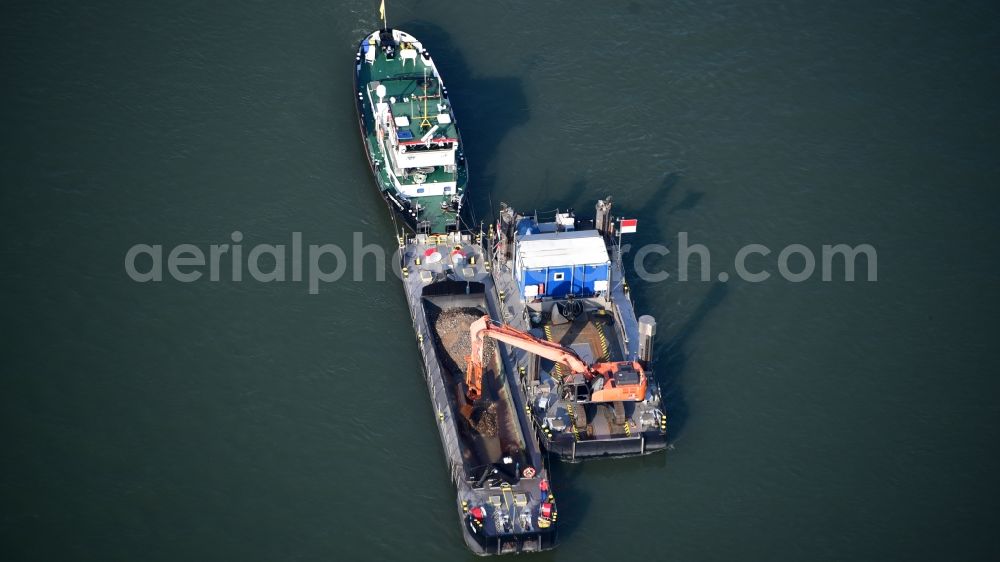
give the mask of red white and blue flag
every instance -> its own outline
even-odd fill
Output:
[[[620,219],[620,233],[624,234],[627,233],[635,233],[637,229],[637,219]]]

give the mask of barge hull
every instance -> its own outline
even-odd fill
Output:
[[[436,321],[443,314],[474,309],[483,314],[497,315],[500,309],[492,279],[484,265],[482,247],[471,243],[470,236],[454,233],[446,236],[417,236],[402,248],[403,283],[422,362],[422,371],[430,396],[450,477],[457,489],[456,506],[466,546],[477,555],[536,552],[554,548],[558,542],[555,519],[543,523],[539,516],[543,502],[554,503],[545,458],[525,413],[524,403],[509,361],[510,351],[498,345],[494,359],[493,401],[497,404],[496,435],[476,434],[475,426],[460,412],[464,396],[464,381],[460,376],[462,364],[454,359],[462,355],[462,350],[452,348],[441,341],[455,334],[441,334]],[[478,258],[475,264],[429,264],[421,259],[429,248],[452,248],[461,247],[464,256]],[[487,515],[480,524],[473,516],[476,507],[482,507]],[[532,477],[526,477],[525,469],[531,467]]]

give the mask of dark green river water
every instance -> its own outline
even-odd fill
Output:
[[[472,207],[485,219],[502,200],[523,209],[572,208],[589,213],[596,198],[613,193],[618,214],[640,219],[632,247],[659,242],[674,251],[646,265],[672,274],[664,283],[632,282],[639,310],[659,319],[657,370],[669,409],[672,450],[659,457],[553,466],[563,545],[531,560],[996,560],[1000,555],[997,527],[1000,366],[997,355],[1000,134],[1000,9],[995,2],[595,2],[453,2],[417,0],[389,3],[389,21],[424,40],[444,73],[468,150]],[[377,25],[374,2],[166,2],[7,2],[0,19],[3,47],[0,306],[4,322],[0,361],[0,558],[6,561],[467,560],[401,287],[392,276],[379,283],[371,260],[360,283],[346,277],[310,296],[306,282],[236,282],[224,265],[219,280],[134,282],[123,267],[132,245],[223,244],[238,230],[246,253],[255,244],[288,244],[294,231],[308,243],[350,246],[355,231],[367,242],[393,247],[392,224],[368,174],[357,131],[351,85],[355,42]],[[842,263],[821,281],[823,244],[870,244],[877,252],[877,281],[845,281]],[[679,282],[676,252],[680,232],[711,250],[711,280]],[[779,276],[778,253],[789,244],[803,244],[818,258],[816,274],[797,284]],[[773,253],[749,259],[750,269],[773,273],[765,283],[736,279],[736,252],[749,243],[765,244]]]

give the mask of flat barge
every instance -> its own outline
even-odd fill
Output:
[[[494,231],[492,276],[503,302],[501,322],[566,350],[580,364],[610,364],[618,362],[635,364],[636,368],[608,377],[596,377],[522,349],[515,350],[515,361],[521,379],[519,384],[543,448],[569,462],[593,458],[642,455],[664,450],[667,446],[667,418],[653,370],[653,344],[657,322],[649,315],[637,318],[621,259],[621,225],[610,216],[611,198],[597,202],[595,219],[579,219],[573,212],[557,213],[549,220],[541,220],[537,213],[523,215],[504,205]],[[629,396],[606,397],[609,387],[625,387],[641,389]]]
[[[500,304],[479,235],[452,233],[436,235],[420,234],[399,238],[403,283],[424,373],[451,478],[457,489],[457,508],[466,545],[477,555],[546,551],[556,546],[557,510],[545,460],[532,427],[513,361],[514,353],[501,344],[490,345],[482,362],[481,395],[472,402],[466,378],[471,344],[470,326],[483,315],[494,316],[500,313]]]

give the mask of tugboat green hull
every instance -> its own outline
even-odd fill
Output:
[[[355,98],[361,136],[372,174],[382,196],[391,210],[412,232],[422,234],[443,234],[462,230],[461,214],[468,174],[461,138],[445,85],[430,54],[414,36],[400,30],[382,29],[375,31],[360,42],[355,60]]]

